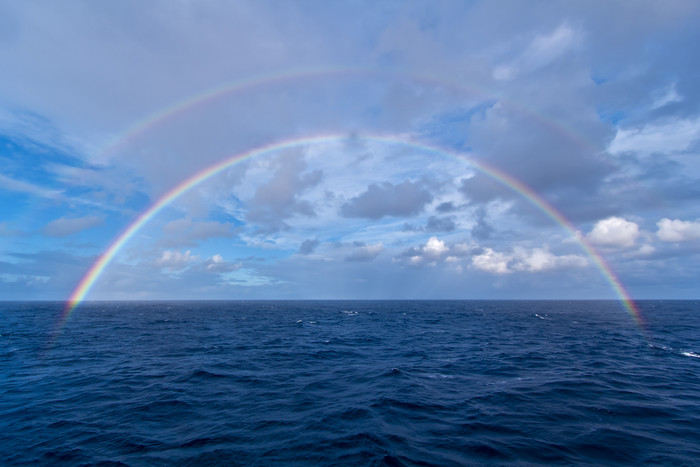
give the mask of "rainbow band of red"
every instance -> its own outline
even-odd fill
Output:
[[[143,226],[163,209],[183,194],[208,179],[237,163],[250,158],[284,150],[316,144],[340,142],[347,139],[348,135],[334,134],[323,135],[282,141],[259,147],[234,155],[208,167],[191,176],[164,194],[142,213],[111,243],[107,249],[90,268],[68,299],[59,327],[63,325],[77,307],[85,298],[104,270],[123,247]],[[547,201],[523,183],[498,169],[454,151],[416,141],[404,136],[390,135],[361,135],[351,137],[355,140],[364,140],[387,144],[401,145],[432,153],[453,157],[468,163],[481,172],[516,192],[570,233],[607,280],[627,311],[633,318],[639,327],[643,329],[644,323],[639,310],[630,296],[603,257],[579,234],[574,225]]]

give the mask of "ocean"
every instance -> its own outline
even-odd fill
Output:
[[[700,465],[700,301],[640,301],[638,305],[646,323],[642,330],[618,301],[216,301],[208,302],[85,302],[56,333],[64,305],[59,302],[0,302],[0,465],[124,465],[137,466],[194,465],[442,465]]]

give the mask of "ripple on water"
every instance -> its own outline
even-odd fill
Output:
[[[700,456],[700,353],[700,321],[688,318],[700,313],[700,302],[640,302],[648,324],[649,342],[616,302],[430,302],[344,302],[245,302],[84,304],[66,325],[60,338],[46,351],[53,317],[62,313],[62,304],[0,304],[0,358],[3,363],[0,408],[0,444],[6,464],[111,465],[321,465],[628,464],[694,465]]]

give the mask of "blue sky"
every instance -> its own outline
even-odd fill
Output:
[[[581,239],[596,248],[634,298],[698,298],[700,243],[700,54],[700,4],[694,1],[523,2],[519,1],[426,2],[192,1],[49,2],[0,0],[0,255],[0,299],[66,299],[99,256],[149,206],[193,174],[234,155],[276,143],[325,134],[342,135],[338,140],[312,143],[248,158],[205,180],[162,209],[124,245],[91,288],[87,299],[436,298],[616,298],[609,281],[581,246]],[[528,199],[465,160],[494,167],[528,187],[572,223],[575,234],[562,227]],[[465,157],[458,158],[400,143],[409,140]],[[397,143],[374,141],[370,135],[384,135]]]

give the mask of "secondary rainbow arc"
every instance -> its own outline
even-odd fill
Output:
[[[427,74],[407,71],[390,71],[359,67],[309,67],[287,70],[282,72],[258,74],[223,83],[185,97],[147,115],[134,123],[97,153],[101,155],[111,154],[135,139],[173,118],[187,113],[216,100],[252,89],[298,81],[307,82],[313,79],[352,77],[376,77],[386,79],[403,79],[433,86],[438,85],[459,93],[479,95],[494,99],[561,134],[580,145],[593,149],[600,153],[599,148],[555,119],[514,100],[493,92],[483,87],[467,81],[456,82]]]
[[[143,226],[163,209],[183,194],[209,178],[246,159],[288,149],[296,148],[314,144],[341,142],[349,137],[345,134],[327,134],[281,141],[258,147],[236,154],[201,170],[166,192],[121,232],[90,268],[69,297],[62,317],[59,324],[59,330],[87,295],[105,269],[124,246]],[[402,145],[431,153],[454,157],[470,164],[478,170],[521,195],[542,212],[570,233],[607,280],[627,311],[633,318],[639,327],[643,329],[644,322],[639,310],[629,294],[604,258],[579,234],[574,225],[545,199],[523,183],[506,173],[486,163],[448,149],[414,140],[407,136],[369,134],[353,135],[351,138],[389,144]]]

